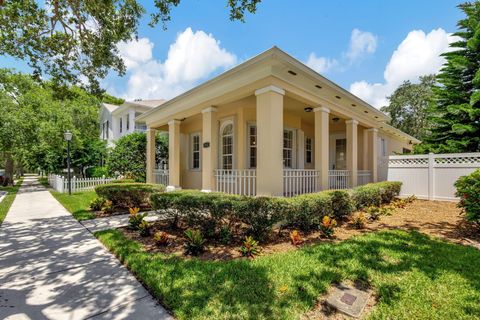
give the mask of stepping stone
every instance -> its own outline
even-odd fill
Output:
[[[334,287],[329,294],[326,301],[328,305],[349,316],[359,318],[366,305],[370,296],[370,293],[365,291],[359,290],[353,287],[343,284],[341,284]]]

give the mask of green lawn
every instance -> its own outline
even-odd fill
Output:
[[[62,193],[55,191],[51,190],[52,195],[75,217],[78,221],[91,219],[95,218],[95,214],[89,211],[88,210],[91,201],[97,197],[96,193],[93,191],[88,191],[73,193],[70,195],[67,193]]]
[[[15,198],[19,188],[23,181],[23,178],[22,178],[18,180],[14,186],[4,187],[0,187],[0,191],[7,191],[8,193],[5,197],[0,203],[0,225],[1,225],[5,218]]]
[[[303,248],[299,250],[259,257],[253,261],[235,260],[227,262],[187,259],[161,254],[145,253],[139,243],[126,239],[118,230],[107,230],[95,234],[158,298],[178,319],[295,319],[315,305],[316,299],[333,283],[345,280],[355,280],[370,284],[378,295],[378,303],[368,317],[374,319],[480,319],[480,251],[471,247],[466,247],[430,238],[417,232],[389,231],[367,234],[337,244],[326,243]]]

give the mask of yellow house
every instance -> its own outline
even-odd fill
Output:
[[[147,182],[167,182],[169,190],[183,188],[251,195],[289,196],[329,189],[341,189],[386,179],[386,157],[392,154],[409,152],[418,140],[387,124],[388,116],[337,85],[279,49],[275,46],[253,58],[143,114],[135,120],[147,123]],[[155,168],[155,134],[157,130],[169,132],[169,167],[166,171]]]

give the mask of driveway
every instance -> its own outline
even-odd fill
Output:
[[[27,176],[23,183],[7,216],[0,228],[0,319],[174,319],[156,301],[125,267],[111,254],[79,223],[64,208],[47,190],[40,185],[34,176]]]

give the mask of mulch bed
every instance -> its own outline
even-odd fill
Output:
[[[342,241],[359,234],[381,230],[398,229],[413,230],[461,244],[474,246],[480,249],[480,230],[474,228],[463,220],[460,209],[458,209],[455,202],[444,202],[436,201],[416,200],[403,208],[396,208],[391,215],[381,216],[379,220],[367,223],[364,229],[355,229],[347,222],[341,222],[335,232],[335,238],[331,240],[322,238],[319,232],[314,232],[302,235],[304,241],[302,245],[306,245],[328,241]],[[145,237],[140,236],[138,232],[125,227],[118,229],[128,238],[142,243],[148,252],[159,252],[181,256],[184,254],[183,245],[185,241],[184,232],[185,228],[172,228],[168,221],[157,221],[152,224],[151,236]],[[242,240],[236,240],[227,245],[215,240],[208,240],[205,252],[199,258],[205,260],[228,260],[242,257],[239,251]],[[289,234],[291,230],[285,229],[281,231],[275,230],[267,243],[261,244],[263,254],[267,254],[292,250],[299,248],[291,244]],[[153,239],[153,234],[158,231],[163,231],[169,233],[170,241],[168,246],[157,246]]]

